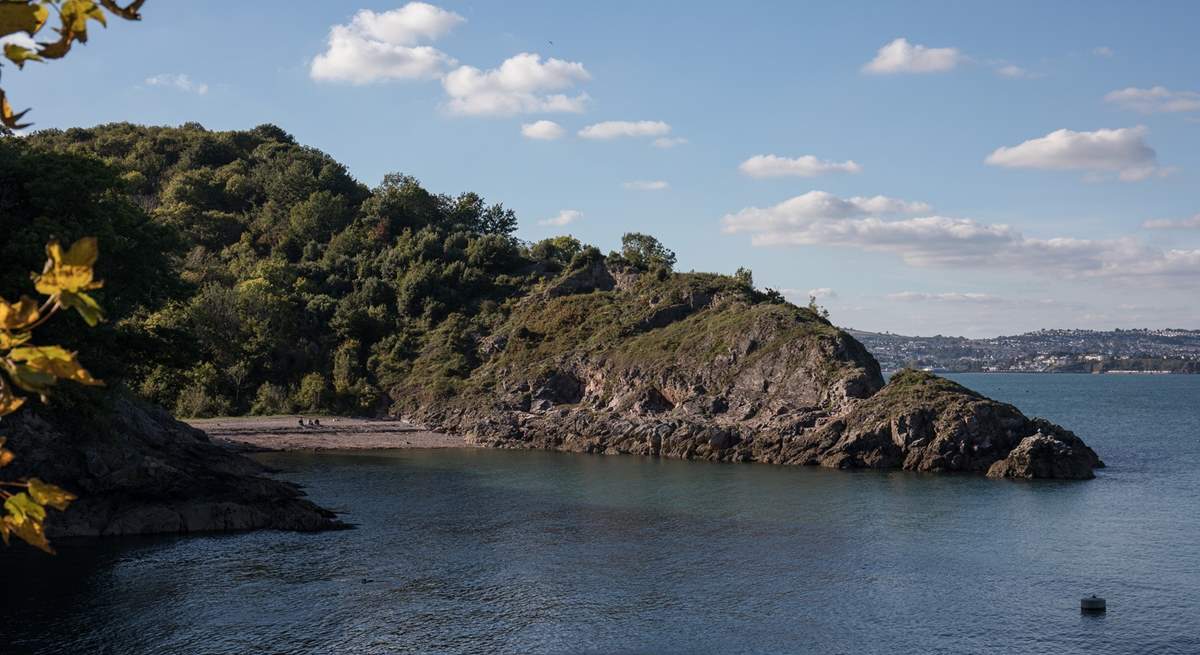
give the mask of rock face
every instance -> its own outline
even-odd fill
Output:
[[[430,399],[413,390],[397,390],[394,411],[438,429],[463,434],[477,444],[502,448],[533,448],[595,453],[819,466],[986,474],[998,478],[1091,478],[1101,460],[1077,436],[1044,420],[1027,418],[1015,407],[986,398],[946,379],[918,371],[898,372],[885,387],[877,361],[854,339],[813,312],[728,285],[729,278],[681,273],[666,278],[590,269],[569,275],[515,309],[509,321],[481,342],[480,362],[454,398]]]
[[[81,497],[65,512],[51,512],[46,523],[50,537],[244,530],[262,528],[308,531],[345,527],[331,513],[304,499],[298,486],[266,477],[264,468],[252,460],[211,443],[204,433],[181,423],[162,410],[121,396],[87,420],[77,422],[70,412],[36,413],[27,409],[5,418],[0,426],[17,458],[4,472],[12,477],[33,475],[66,488]]]

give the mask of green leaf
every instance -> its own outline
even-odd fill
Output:
[[[26,492],[21,492],[10,497],[4,502],[4,507],[8,514],[17,523],[31,520],[39,522],[43,521],[46,516],[45,508],[37,502]]]
[[[63,291],[60,296],[60,302],[65,306],[76,310],[79,314],[89,326],[93,327],[104,320],[104,316],[103,311],[100,306],[90,295],[80,292],[67,292]]]
[[[43,61],[43,58],[35,51],[31,49],[23,47],[13,43],[4,44],[4,56],[23,70],[23,66],[26,61]]]
[[[14,385],[28,392],[40,394],[44,403],[46,400],[46,393],[56,382],[55,376],[49,373],[43,372],[26,365],[5,361],[5,368]]]

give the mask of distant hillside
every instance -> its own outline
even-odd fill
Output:
[[[923,337],[848,330],[872,352],[884,370],[913,367],[956,372],[997,371],[1098,373],[1126,371],[1147,372],[1200,373],[1200,330],[1171,329],[1149,330],[1144,329],[1107,331],[1057,329],[983,339],[941,336]]]

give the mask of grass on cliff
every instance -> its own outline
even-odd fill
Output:
[[[483,392],[493,388],[500,379],[538,379],[578,360],[605,361],[609,367],[624,370],[636,369],[647,374],[664,374],[675,368],[698,369],[713,365],[720,356],[731,354],[750,333],[762,333],[768,337],[726,374],[731,380],[741,368],[768,356],[787,343],[802,339],[817,345],[814,340],[839,338],[840,332],[810,309],[770,301],[735,277],[704,273],[641,274],[628,290],[599,291],[549,298],[531,295],[514,308],[508,320],[496,330],[507,338],[506,347],[475,372],[465,388]],[[661,311],[688,314],[655,328],[647,321]],[[837,376],[842,370],[835,366],[826,375]]]

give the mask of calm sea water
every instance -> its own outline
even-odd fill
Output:
[[[263,458],[306,487],[314,501],[345,512],[358,529],[317,535],[278,533],[108,541],[69,547],[55,560],[14,548],[0,552],[0,653],[776,653],[1200,653],[1200,376],[992,375],[954,376],[971,387],[1077,430],[1110,466],[1091,482],[995,482],[976,477],[860,472],[530,452],[470,451],[408,451],[349,454],[272,454]],[[1098,617],[1080,615],[1077,599],[1093,592],[1108,597],[1109,613]]]

